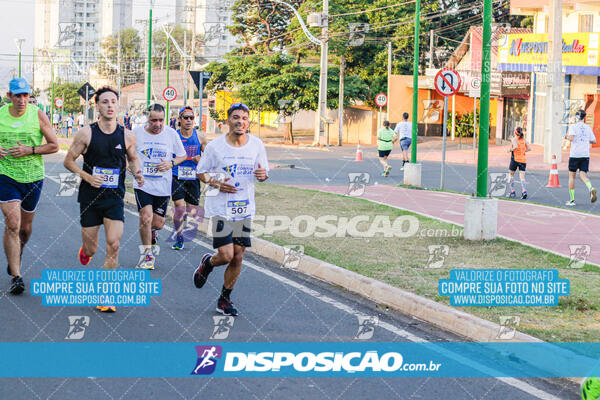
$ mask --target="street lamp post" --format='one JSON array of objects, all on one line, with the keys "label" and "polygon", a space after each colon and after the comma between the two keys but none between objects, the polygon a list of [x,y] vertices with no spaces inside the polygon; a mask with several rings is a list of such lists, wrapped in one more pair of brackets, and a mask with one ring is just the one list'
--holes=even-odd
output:
[{"label": "street lamp post", "polygon": [[21,78],[22,76],[21,61],[22,49],[22,45],[25,40],[26,39],[15,39],[15,43],[18,50],[18,77]]},{"label": "street lamp post", "polygon": [[149,9],[148,32],[148,42],[147,75],[147,108],[149,108],[151,99],[151,70],[152,66],[151,59],[152,37],[152,9]]},{"label": "street lamp post", "polygon": [[[170,39],[170,29],[169,25],[165,25],[164,24],[163,29],[165,32],[167,41],[166,46],[166,87],[169,87],[169,80],[170,60],[169,55],[170,45],[169,47]],[[167,125],[170,120],[170,116],[169,111],[170,101],[167,101],[166,108],[165,118],[167,123]]]},{"label": "street lamp post", "polygon": [[320,75],[318,110],[316,117],[314,138],[313,145],[319,144],[323,142],[325,132],[324,123],[327,106],[327,79],[328,57],[328,6],[329,0],[323,0],[323,11],[319,18],[320,21],[314,26],[320,26],[322,29],[322,35],[321,40],[313,36],[307,28],[301,16],[293,6],[281,0],[270,0],[273,2],[287,6],[293,11],[299,22],[303,31],[309,40],[313,43],[321,46]]}]

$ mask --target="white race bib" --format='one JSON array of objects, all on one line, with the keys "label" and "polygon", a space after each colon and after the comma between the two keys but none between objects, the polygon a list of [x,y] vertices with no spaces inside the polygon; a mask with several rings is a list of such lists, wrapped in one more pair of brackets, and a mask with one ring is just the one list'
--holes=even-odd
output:
[{"label": "white race bib", "polygon": [[196,175],[195,170],[193,167],[185,166],[179,166],[178,169],[178,179],[183,180],[192,180],[196,179]]},{"label": "white race bib", "polygon": [[249,200],[228,200],[226,207],[226,217],[230,220],[239,220],[247,218],[249,214],[250,203]]},{"label": "white race bib", "polygon": [[119,184],[119,179],[120,169],[105,168],[94,166],[92,176],[103,176],[103,183],[101,187],[106,188],[117,188]]},{"label": "white race bib", "polygon": [[162,176],[162,172],[158,170],[158,163],[144,162],[143,167],[143,175],[146,177],[160,177]]}]

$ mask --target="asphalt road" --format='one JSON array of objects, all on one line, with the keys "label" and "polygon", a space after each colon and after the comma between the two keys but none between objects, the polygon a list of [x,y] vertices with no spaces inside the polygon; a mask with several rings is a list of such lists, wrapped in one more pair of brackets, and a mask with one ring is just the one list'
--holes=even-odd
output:
[{"label": "asphalt road", "polygon": [[[370,148],[363,151],[363,162],[355,162],[355,149],[349,147],[335,148],[331,152],[312,150],[267,147],[270,162],[280,164],[270,175],[271,182],[281,184],[310,184],[347,185],[349,181],[348,173],[370,173],[370,185],[375,184],[398,185],[403,183],[402,160],[393,159],[389,161],[392,169],[389,177],[381,177],[382,168],[375,151]],[[548,171],[530,170],[526,175],[528,201],[562,208],[569,198],[568,187],[568,172],[559,170],[560,188],[545,188],[548,181]],[[470,194],[476,192],[477,166],[446,163],[446,169],[444,189]],[[432,189],[440,189],[441,162],[422,162],[422,187]],[[600,213],[600,202],[590,203],[589,193],[582,181],[577,178],[575,189],[575,198],[577,205],[573,208],[579,210]],[[492,187],[493,174],[504,174],[508,169],[489,167],[488,188]],[[600,176],[592,172],[589,176],[595,186],[600,189]],[[521,194],[521,187],[518,176],[515,183],[515,189],[519,199]],[[500,198],[509,193],[508,186],[503,189],[499,186]]]},{"label": "asphalt road", "polygon": [[[239,399],[414,399],[530,399],[545,398],[578,399],[576,385],[557,380],[551,382],[538,379],[417,379],[349,378],[243,379],[191,378],[91,378],[0,378],[0,399],[205,399],[216,398]],[[162,280],[163,295],[153,298],[150,307],[120,307],[115,314],[102,314],[89,307],[43,307],[39,297],[31,296],[29,287],[23,295],[17,297],[6,294],[9,279],[5,276],[0,299],[0,342],[68,342],[65,337],[69,329],[68,316],[89,316],[90,323],[81,342],[209,342],[215,326],[215,308],[223,278],[220,270],[213,272],[206,286],[199,291],[192,284],[192,273],[203,253],[211,250],[208,239],[199,234],[196,242],[188,242],[182,252],[171,251],[166,240],[169,232],[164,230],[158,242],[162,249],[157,258],[157,267],[151,276]],[[384,309],[360,297],[302,275],[269,261],[249,254],[232,298],[240,312],[224,341],[241,342],[335,342],[354,341],[359,328],[358,316],[378,316],[379,321],[369,341],[461,341],[459,337],[405,315]],[[34,223],[34,233],[24,252],[22,273],[28,286],[31,279],[39,278],[43,269],[78,268],[77,253],[81,242],[76,197],[56,197],[60,185],[47,178]],[[273,182],[278,183],[326,177],[327,165],[333,165],[331,160],[304,157],[303,169],[292,171],[281,168],[272,171]],[[133,268],[139,259],[136,210],[128,208],[121,247],[120,266]],[[345,172],[357,169],[343,160],[335,160],[342,170],[337,175],[329,173],[331,179],[343,180]],[[54,178],[64,170],[60,162],[47,162],[46,174]],[[102,230],[99,251],[90,264],[90,268],[100,268],[104,258]],[[368,160],[360,166],[374,169],[375,163]],[[59,160],[58,155],[47,160]]]}]

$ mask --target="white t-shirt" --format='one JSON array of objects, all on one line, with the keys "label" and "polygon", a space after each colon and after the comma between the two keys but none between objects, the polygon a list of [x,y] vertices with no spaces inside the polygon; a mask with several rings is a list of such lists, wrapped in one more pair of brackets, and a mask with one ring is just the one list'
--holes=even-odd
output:
[{"label": "white t-shirt", "polygon": [[590,158],[590,140],[595,141],[596,139],[594,134],[591,128],[586,124],[582,121],[577,122],[577,123],[570,125],[568,131],[567,136],[573,135],[575,138],[571,141],[570,158]]},{"label": "white t-shirt", "polygon": [[134,179],[133,186],[136,189],[140,189],[149,194],[156,196],[171,196],[172,174],[172,169],[162,172],[158,171],[157,166],[162,161],[169,161],[173,159],[173,153],[177,157],[186,156],[186,152],[179,136],[176,131],[165,125],[160,133],[155,135],[147,132],[143,126],[138,126],[133,131],[136,136],[136,150],[144,178],[144,184],[141,188]]},{"label": "white t-shirt", "polygon": [[218,216],[231,220],[239,220],[254,217],[255,209],[254,172],[260,162],[262,168],[269,170],[267,155],[263,142],[258,138],[252,135],[248,135],[248,141],[244,146],[238,147],[231,146],[226,140],[226,135],[222,135],[207,145],[196,170],[198,174],[207,173],[217,173],[214,179],[223,180],[226,176],[231,179],[226,182],[237,186],[237,194],[219,192],[214,196],[207,195],[205,199],[205,216],[209,217]]},{"label": "white t-shirt", "polygon": [[84,115],[79,115],[78,118],[78,124],[81,126],[83,126],[85,122],[85,118]]},{"label": "white t-shirt", "polygon": [[412,138],[412,123],[408,121],[402,121],[397,124],[395,128],[395,132],[399,134],[399,139],[406,138]]}]

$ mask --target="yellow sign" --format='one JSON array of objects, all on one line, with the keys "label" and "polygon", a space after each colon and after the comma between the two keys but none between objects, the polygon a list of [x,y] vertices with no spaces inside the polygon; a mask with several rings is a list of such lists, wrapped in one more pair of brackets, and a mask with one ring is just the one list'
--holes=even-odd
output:
[{"label": "yellow sign", "polygon": [[[527,72],[534,71],[545,71],[547,67],[548,51],[548,43],[547,34],[509,34],[501,36],[499,45],[498,64],[498,70]],[[563,33],[562,38],[562,61],[567,73],[580,74],[597,74],[600,69],[600,65],[598,57],[600,33]]]}]

